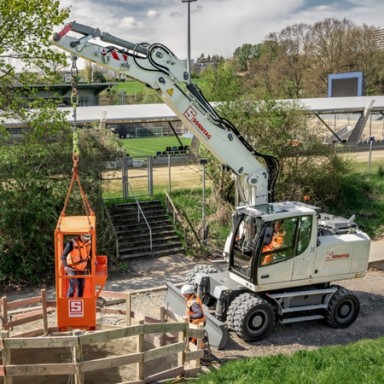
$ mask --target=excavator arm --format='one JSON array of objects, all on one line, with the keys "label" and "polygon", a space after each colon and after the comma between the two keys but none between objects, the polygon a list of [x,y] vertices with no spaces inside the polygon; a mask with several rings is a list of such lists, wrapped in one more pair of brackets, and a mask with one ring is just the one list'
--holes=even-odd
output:
[{"label": "excavator arm", "polygon": [[[170,107],[183,123],[216,158],[226,167],[231,169],[238,179],[239,192],[242,203],[252,205],[263,204],[273,200],[273,190],[278,171],[278,162],[276,158],[256,152],[235,127],[229,122],[219,116],[196,85],[190,82],[189,76],[184,65],[168,48],[161,44],[134,44],[96,29],[72,21],[64,27],[62,31],[54,35],[52,44],[68,52],[73,56],[82,58],[146,84],[157,91],[163,101]],[[261,164],[258,158],[263,158],[266,165]]]}]

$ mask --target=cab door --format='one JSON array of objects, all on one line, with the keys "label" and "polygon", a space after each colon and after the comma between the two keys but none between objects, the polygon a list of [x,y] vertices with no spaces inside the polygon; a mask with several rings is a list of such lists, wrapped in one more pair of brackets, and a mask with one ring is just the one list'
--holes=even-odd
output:
[{"label": "cab door", "polygon": [[294,262],[292,274],[292,280],[298,280],[313,278],[314,262],[315,263],[317,234],[316,235],[317,226],[313,225],[314,215],[309,215],[298,218],[297,238],[296,242]]},{"label": "cab door", "polygon": [[274,221],[269,224],[269,228],[271,228],[273,232],[272,236],[266,237],[264,238],[264,242],[259,249],[258,258],[258,263],[256,283],[258,285],[262,285],[274,284],[289,281],[291,280],[294,261],[297,225],[298,217],[287,218]]}]

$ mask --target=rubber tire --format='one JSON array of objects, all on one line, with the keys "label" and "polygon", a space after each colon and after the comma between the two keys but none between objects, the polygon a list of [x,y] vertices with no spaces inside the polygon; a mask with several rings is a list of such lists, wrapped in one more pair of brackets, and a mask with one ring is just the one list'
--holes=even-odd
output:
[{"label": "rubber tire", "polygon": [[[201,264],[203,265],[198,265],[193,268],[188,274],[186,278],[186,284],[194,285],[195,286],[195,290],[197,289],[197,285],[195,281],[196,277],[196,274],[200,273],[205,274],[211,274],[219,272],[216,268],[209,265],[207,265]],[[202,300],[205,305],[210,306],[214,305],[216,301],[217,300],[208,293],[204,292]]]},{"label": "rubber tire", "polygon": [[330,327],[337,328],[346,328],[350,326],[356,319],[359,313],[360,309],[360,303],[358,298],[350,291],[342,287],[338,286],[336,291],[332,297],[329,303],[328,307],[326,311],[325,321]]},{"label": "rubber tire", "polygon": [[199,273],[208,274],[217,273],[218,271],[216,268],[209,265],[207,265],[201,264],[203,265],[198,265],[193,268],[188,274],[186,278],[186,284],[196,285],[195,278],[196,278],[196,274]]},{"label": "rubber tire", "polygon": [[247,293],[238,296],[238,300],[242,302],[237,306],[237,310],[234,317],[233,326],[234,329],[238,335],[247,341],[256,341],[261,339],[267,335],[271,330],[275,322],[275,312],[273,306],[266,300],[256,296]]},{"label": "rubber tire", "polygon": [[232,301],[228,307],[227,313],[226,320],[228,327],[228,329],[236,331],[235,330],[235,319],[238,312],[238,309],[241,304],[245,301],[252,298],[253,297],[255,297],[249,293],[245,293],[238,296]]}]

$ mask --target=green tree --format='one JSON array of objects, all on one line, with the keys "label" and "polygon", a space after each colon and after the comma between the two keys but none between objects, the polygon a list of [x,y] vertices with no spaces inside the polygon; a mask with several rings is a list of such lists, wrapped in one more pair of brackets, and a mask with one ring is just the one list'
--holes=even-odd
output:
[{"label": "green tree", "polygon": [[211,101],[227,101],[236,99],[240,93],[240,82],[238,77],[235,72],[233,65],[229,61],[219,64],[217,68],[209,66],[203,75],[199,84],[206,98]]},{"label": "green tree", "polygon": [[[55,79],[52,62],[65,63],[65,55],[50,48],[49,40],[53,34],[53,27],[62,24],[68,15],[68,10],[61,10],[59,1],[45,0],[6,0],[0,3],[0,63],[0,109],[4,118],[11,118],[25,126],[17,135],[9,133],[0,121],[0,281],[11,285],[18,284],[33,284],[45,281],[52,281],[53,273],[53,233],[64,202],[64,198],[68,188],[72,165],[72,145],[71,130],[66,121],[66,117],[53,102],[36,98],[29,84],[37,83],[48,84]],[[105,132],[99,132],[94,134],[92,130],[81,130],[79,140],[81,151],[79,171],[83,181],[83,186],[95,211],[102,217],[102,206],[100,177],[103,156],[119,151]],[[99,250],[105,252],[109,242],[102,227],[98,243],[103,246]],[[79,194],[75,192],[71,209],[77,210],[81,207]],[[16,88],[15,84],[22,85]],[[33,71],[38,67],[39,71]]]},{"label": "green tree", "polygon": [[[242,100],[226,103],[219,108],[221,115],[233,123],[256,151],[263,154],[272,155],[278,158],[280,165],[280,172],[275,189],[275,200],[295,200],[302,201],[305,195],[309,195],[314,202],[324,207],[328,206],[337,199],[341,189],[335,181],[348,172],[348,165],[337,153],[332,146],[326,147],[307,128],[307,118],[298,104],[286,105],[270,100],[250,100],[248,96],[246,101]],[[212,180],[216,195],[227,201],[233,202],[233,183],[230,179],[230,175],[222,173],[220,164],[206,153],[202,154],[210,159],[206,172]],[[259,159],[262,164],[263,159]]]}]

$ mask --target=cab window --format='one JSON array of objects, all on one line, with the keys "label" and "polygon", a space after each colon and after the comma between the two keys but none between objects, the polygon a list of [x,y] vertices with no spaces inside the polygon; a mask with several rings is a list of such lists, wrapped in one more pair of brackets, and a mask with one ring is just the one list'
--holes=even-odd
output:
[{"label": "cab window", "polygon": [[296,255],[299,255],[303,253],[308,247],[311,239],[312,227],[312,216],[302,216],[304,217],[300,217],[298,231],[298,237]]},{"label": "cab window", "polygon": [[278,220],[271,223],[273,230],[272,238],[268,242],[263,244],[261,252],[260,263],[261,266],[265,266],[286,260],[294,256],[295,235],[298,221],[297,217],[293,218],[289,218],[282,220]]},{"label": "cab window", "polygon": [[252,256],[254,252],[261,226],[261,220],[259,219],[248,216],[244,216],[236,231],[235,236],[233,250],[233,269],[240,273],[249,277],[251,272],[251,262]]}]

